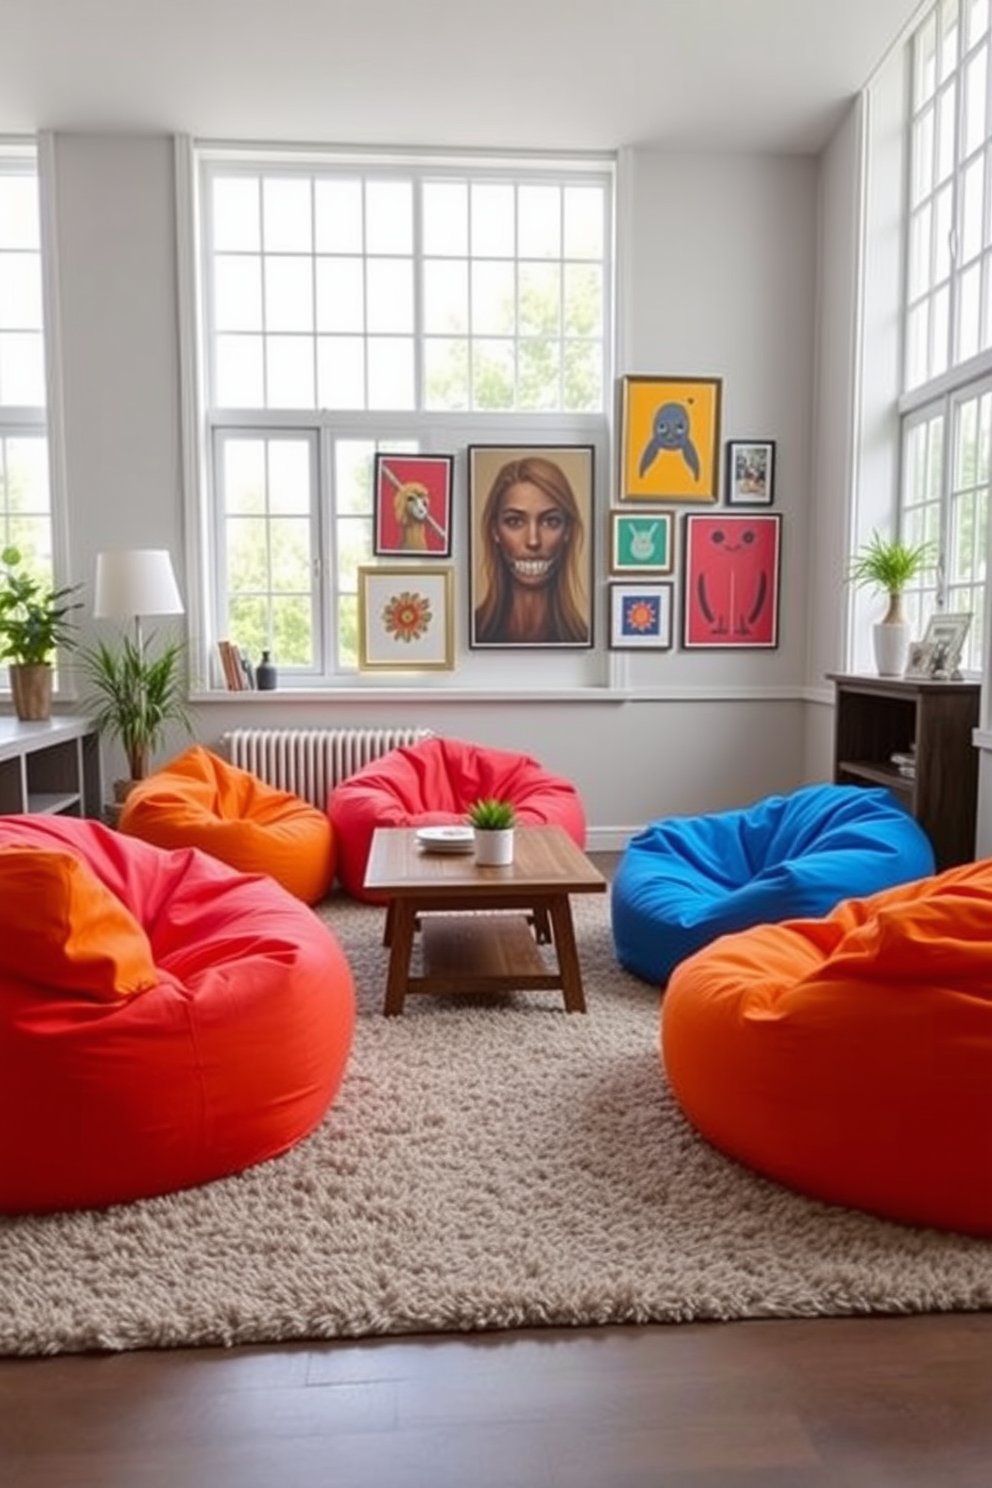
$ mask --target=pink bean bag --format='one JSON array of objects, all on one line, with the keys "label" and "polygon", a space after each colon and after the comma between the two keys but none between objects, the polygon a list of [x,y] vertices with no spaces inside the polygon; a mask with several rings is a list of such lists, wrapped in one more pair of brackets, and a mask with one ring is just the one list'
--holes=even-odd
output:
[{"label": "pink bean bag", "polygon": [[329,811],[337,852],[337,871],[342,888],[354,898],[379,902],[363,885],[374,830],[378,827],[406,827],[464,823],[469,806],[478,798],[499,797],[513,802],[517,821],[522,826],[560,825],[581,848],[585,846],[587,818],[575,785],[547,770],[531,756],[487,748],[450,738],[432,737],[416,745],[399,747],[367,765],[334,788],[329,798]]},{"label": "pink bean bag", "polygon": [[205,1183],[283,1153],[318,1125],[340,1086],[356,1019],[351,971],[331,930],[273,880],[239,873],[195,848],[167,852],[88,820],[42,816],[0,816],[0,1211],[7,1214],[106,1206]]}]

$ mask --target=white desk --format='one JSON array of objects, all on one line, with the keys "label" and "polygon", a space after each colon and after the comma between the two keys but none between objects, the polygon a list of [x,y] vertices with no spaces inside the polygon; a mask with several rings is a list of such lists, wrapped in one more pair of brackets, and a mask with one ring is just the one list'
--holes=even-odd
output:
[{"label": "white desk", "polygon": [[102,795],[99,737],[90,720],[84,717],[63,715],[39,722],[22,722],[12,717],[0,717],[0,814],[43,813],[101,817]]}]

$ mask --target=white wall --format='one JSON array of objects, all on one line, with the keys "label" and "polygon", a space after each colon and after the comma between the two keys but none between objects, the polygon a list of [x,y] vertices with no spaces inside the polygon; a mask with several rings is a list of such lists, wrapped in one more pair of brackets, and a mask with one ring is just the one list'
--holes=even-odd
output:
[{"label": "white wall", "polygon": [[[530,751],[580,784],[596,841],[605,846],[657,814],[720,809],[793,787],[807,777],[803,691],[807,676],[811,465],[817,237],[817,163],[811,159],[636,152],[623,160],[622,314],[618,371],[723,377],[723,436],[777,440],[777,510],[784,514],[781,644],[778,650],[617,654],[603,670],[614,682],[542,702],[505,690],[490,700],[476,683],[464,699],[434,684],[428,692],[396,686],[382,696],[317,697],[286,693],[197,701],[198,732],[207,744],[241,724],[415,722],[494,745]],[[173,153],[169,137],[54,135],[59,326],[64,358],[65,445],[70,505],[71,578],[91,583],[96,551],[117,545],[169,546],[184,583]],[[606,541],[605,509],[596,541]],[[120,767],[111,754],[108,775]]]}]

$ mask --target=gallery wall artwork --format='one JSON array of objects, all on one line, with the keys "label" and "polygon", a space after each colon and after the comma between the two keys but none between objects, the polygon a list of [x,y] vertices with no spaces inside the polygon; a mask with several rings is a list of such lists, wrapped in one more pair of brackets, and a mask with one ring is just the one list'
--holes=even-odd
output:
[{"label": "gallery wall artwork", "polygon": [[358,571],[359,668],[363,670],[413,671],[454,669],[453,620],[453,569],[411,565],[362,566]]},{"label": "gallery wall artwork", "polygon": [[453,455],[394,454],[382,452],[374,456],[374,551],[376,555],[400,555],[406,558],[446,557],[451,554],[451,526]]},{"label": "gallery wall artwork", "polygon": [[620,501],[679,501],[712,504],[718,500],[722,379],[718,378],[629,376],[620,379],[619,404],[620,453],[619,494]]},{"label": "gallery wall artwork", "polygon": [[781,518],[778,514],[752,514],[723,512],[715,514],[687,514],[683,544],[683,647],[688,648],[774,648],[778,646]]},{"label": "gallery wall artwork", "polygon": [[469,510],[469,643],[472,648],[511,647],[590,647],[593,643],[593,524],[594,446],[478,446],[468,447]]}]

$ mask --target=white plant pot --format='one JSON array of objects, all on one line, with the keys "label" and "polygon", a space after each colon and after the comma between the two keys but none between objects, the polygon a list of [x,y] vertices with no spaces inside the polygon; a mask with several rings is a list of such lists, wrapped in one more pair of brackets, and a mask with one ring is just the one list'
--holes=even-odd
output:
[{"label": "white plant pot", "polygon": [[892,677],[904,675],[910,639],[910,626],[903,622],[880,622],[873,626],[873,643],[877,670],[879,675]]},{"label": "white plant pot", "polygon": [[505,866],[513,862],[514,846],[514,831],[512,827],[507,829],[485,830],[475,829],[475,857],[478,864],[485,866]]}]

